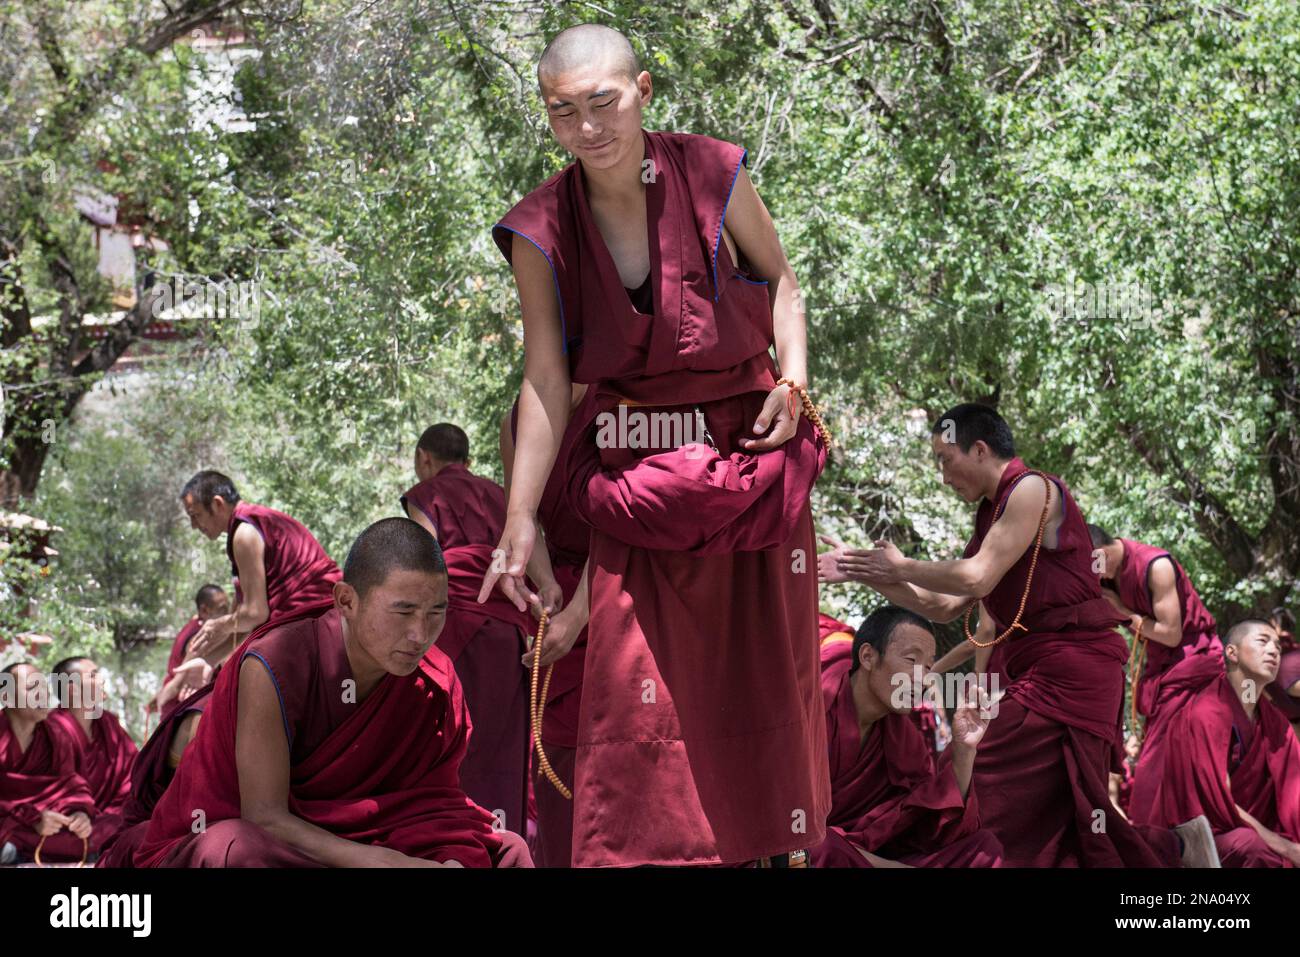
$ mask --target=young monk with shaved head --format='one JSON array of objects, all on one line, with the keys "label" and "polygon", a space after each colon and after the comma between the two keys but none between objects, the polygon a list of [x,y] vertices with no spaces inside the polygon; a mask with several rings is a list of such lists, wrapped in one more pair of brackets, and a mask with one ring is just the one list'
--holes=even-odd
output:
[{"label": "young monk with shaved head", "polygon": [[435,646],[447,613],[447,574],[437,542],[413,521],[394,517],[372,524],[354,543],[331,601],[286,622],[259,628],[221,670],[197,736],[153,814],[146,835],[133,855],[136,866],[350,866],[373,867],[464,866],[526,866],[530,863],[522,837],[494,830],[492,815],[469,800],[459,785],[458,772],[470,731],[464,700],[451,663]]},{"label": "young monk with shaved head", "polygon": [[1152,824],[1172,826],[1202,815],[1208,819],[1221,864],[1225,867],[1300,867],[1300,744],[1287,720],[1262,691],[1276,678],[1281,655],[1280,638],[1272,623],[1249,618],[1234,625],[1223,639],[1227,673],[1212,680],[1167,719],[1166,743],[1159,763],[1147,766],[1134,782],[1134,810]]},{"label": "young monk with shaved head", "polygon": [[574,775],[573,863],[577,866],[745,864],[799,866],[823,836],[830,792],[819,690],[817,595],[808,494],[825,461],[826,444],[807,415],[806,333],[798,286],[772,221],[745,169],[746,150],[721,139],[642,128],[654,87],[626,37],[609,27],[586,23],[559,33],[540,56],[538,79],[551,130],[576,161],[529,193],[494,228],[494,238],[513,269],[522,311],[525,360],[506,524],[500,543],[507,565],[485,577],[482,598],[499,582],[522,609],[528,596],[524,576],[538,539],[538,507],[569,422],[573,382],[590,386],[572,417],[580,434],[568,456],[566,494],[578,517],[591,528],[588,585],[590,613]]}]

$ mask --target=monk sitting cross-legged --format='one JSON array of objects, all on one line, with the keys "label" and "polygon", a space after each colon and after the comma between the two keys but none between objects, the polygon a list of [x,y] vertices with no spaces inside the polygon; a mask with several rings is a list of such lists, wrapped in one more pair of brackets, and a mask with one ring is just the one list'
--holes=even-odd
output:
[{"label": "monk sitting cross-legged", "polygon": [[0,672],[0,693],[5,705],[0,711],[0,858],[9,863],[32,860],[39,846],[43,861],[76,861],[85,855],[92,831],[95,808],[89,786],[79,773],[76,743],[59,724],[49,722],[48,691],[45,675],[32,663],[17,663]]},{"label": "monk sitting cross-legged", "polygon": [[1248,619],[1232,627],[1224,638],[1227,673],[1208,683],[1170,718],[1161,763],[1144,769],[1135,782],[1134,808],[1143,807],[1146,821],[1170,827],[1203,815],[1208,819],[1222,867],[1300,867],[1300,743],[1286,718],[1261,692],[1276,677],[1280,655],[1279,635],[1271,623]]},{"label": "monk sitting cross-legged", "polygon": [[493,817],[467,798],[457,778],[470,730],[463,697],[449,659],[434,647],[447,613],[447,577],[438,544],[422,527],[402,517],[372,524],[353,544],[330,604],[304,611],[300,618],[257,629],[220,671],[197,735],[153,814],[147,834],[135,854],[136,866],[473,866],[531,866],[522,837],[493,829]]},{"label": "monk sitting cross-legged", "polygon": [[93,660],[85,657],[71,657],[56,664],[52,672],[63,684],[60,694],[60,708],[50,714],[49,721],[58,723],[77,744],[79,751],[79,771],[91,790],[97,813],[95,818],[91,852],[96,854],[121,826],[123,806],[129,795],[132,766],[139,750],[115,715],[103,709],[104,693],[98,667]]},{"label": "monk sitting cross-legged", "polygon": [[823,645],[822,672],[832,784],[832,800],[827,839],[812,851],[814,867],[856,866],[995,867],[1001,864],[1001,845],[990,831],[980,830],[977,802],[970,788],[976,748],[989,723],[978,708],[961,702],[955,712],[952,744],[935,760],[910,714],[922,690],[913,683],[915,674],[925,675],[934,659],[935,639],[929,622],[914,613],[892,605],[877,609],[864,621],[852,643],[831,641]]}]

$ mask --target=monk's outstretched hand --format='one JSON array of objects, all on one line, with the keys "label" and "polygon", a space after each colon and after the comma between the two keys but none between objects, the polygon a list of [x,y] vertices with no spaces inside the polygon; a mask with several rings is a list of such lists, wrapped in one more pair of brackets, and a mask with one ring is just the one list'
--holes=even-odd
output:
[{"label": "monk's outstretched hand", "polygon": [[971,681],[965,685],[952,718],[952,746],[957,749],[974,752],[988,729],[991,717],[987,695],[977,682]]},{"label": "monk's outstretched hand", "polygon": [[741,438],[738,443],[747,451],[753,453],[768,451],[779,447],[791,438],[796,432],[801,407],[797,401],[792,405],[789,400],[790,386],[782,384],[773,389],[768,395],[758,418],[753,427],[753,433],[764,437],[759,439]]},{"label": "monk's outstretched hand", "polygon": [[485,603],[494,586],[499,586],[502,593],[521,612],[527,611],[529,604],[539,602],[540,598],[528,588],[525,572],[536,541],[537,533],[535,517],[528,515],[508,516],[498,548],[494,551],[492,561],[478,596],[478,603]]},{"label": "monk's outstretched hand", "polygon": [[838,568],[849,580],[863,582],[870,585],[879,584],[895,584],[903,581],[903,568],[906,558],[896,546],[886,540],[877,540],[874,549],[853,549],[844,551],[838,560]]},{"label": "monk's outstretched hand", "polygon": [[830,550],[818,554],[818,578],[821,583],[840,583],[850,581],[849,577],[841,570],[839,563],[844,554],[848,551],[848,547],[832,536],[820,535],[819,540],[824,544],[830,546]]}]

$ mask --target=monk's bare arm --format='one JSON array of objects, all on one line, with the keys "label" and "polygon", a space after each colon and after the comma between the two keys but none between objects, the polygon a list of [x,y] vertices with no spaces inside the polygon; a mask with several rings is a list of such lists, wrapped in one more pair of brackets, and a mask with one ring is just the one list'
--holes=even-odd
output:
[{"label": "monk's bare arm", "polygon": [[871,587],[891,602],[915,612],[932,621],[943,623],[949,622],[960,616],[971,603],[969,599],[963,597],[935,592],[907,582],[901,582],[890,584],[872,584]]},{"label": "monk's bare arm", "polygon": [[1183,637],[1181,608],[1177,591],[1175,571],[1171,559],[1158,559],[1149,566],[1149,582],[1153,599],[1154,622],[1146,618],[1142,624],[1142,634],[1149,639],[1170,647],[1180,646]]},{"label": "monk's bare arm", "polygon": [[401,861],[415,862],[396,851],[346,840],[293,815],[288,808],[290,777],[290,751],[276,688],[265,666],[259,659],[249,656],[240,664],[236,738],[236,755],[242,819],[259,826],[276,839],[322,864],[338,867],[398,866]]},{"label": "monk's bare arm", "polygon": [[987,671],[988,662],[991,657],[992,651],[991,643],[995,637],[993,620],[981,600],[978,607],[978,621],[975,636],[977,644],[971,643],[974,651],[975,672],[979,675],[984,675]]},{"label": "monk's bare arm", "polygon": [[934,663],[932,671],[940,674],[954,669],[975,657],[977,650],[976,646],[970,642],[963,640]]},{"label": "monk's bare arm", "polygon": [[248,522],[239,522],[233,534],[232,550],[242,593],[242,601],[231,614],[207,620],[191,642],[186,655],[187,659],[202,657],[215,666],[233,651],[241,639],[267,620],[269,615],[264,558],[265,548],[262,536]]},{"label": "monk's bare arm", "polygon": [[407,516],[425,529],[437,540],[438,537],[436,527],[430,518],[418,506],[414,506],[409,503],[406,505]]},{"label": "monk's bare arm", "polygon": [[739,169],[725,216],[726,227],[755,274],[769,281],[769,294],[772,300],[774,339],[781,374],[802,384],[807,382],[806,338],[806,319],[798,282],[780,241],[772,218],[758,194],[744,166]]},{"label": "monk's bare arm", "polygon": [[[556,581],[548,550],[544,543],[544,531],[538,526],[538,542],[530,557],[526,571],[529,578],[535,585],[544,604],[550,607],[552,613],[558,611],[562,598],[562,591]],[[510,490],[510,477],[514,462],[514,443],[510,427],[510,412],[502,418],[499,435],[499,447],[505,480],[504,487],[508,499]]]},{"label": "monk's bare arm", "polygon": [[521,307],[525,350],[524,374],[520,392],[514,462],[511,471],[506,523],[500,544],[505,557],[504,570],[497,561],[485,577],[478,601],[483,602],[502,575],[508,576],[507,592],[521,610],[527,605],[521,595],[524,574],[536,542],[536,511],[569,417],[571,390],[568,364],[565,358],[560,306],[550,266],[542,252],[516,233],[512,242],[512,264]]},{"label": "monk's bare arm", "polygon": [[1239,806],[1235,806],[1238,814],[1249,826],[1255,830],[1271,850],[1295,864],[1300,866],[1300,843],[1292,841],[1268,828]]}]

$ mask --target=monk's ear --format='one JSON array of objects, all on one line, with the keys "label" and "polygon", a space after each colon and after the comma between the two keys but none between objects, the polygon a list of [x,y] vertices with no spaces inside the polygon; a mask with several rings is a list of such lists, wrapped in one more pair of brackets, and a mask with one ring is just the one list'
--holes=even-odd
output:
[{"label": "monk's ear", "polygon": [[353,586],[341,580],[334,583],[333,588],[333,595],[335,606],[343,616],[350,619],[357,615],[359,608],[359,595]]},{"label": "monk's ear", "polygon": [[641,104],[643,107],[649,104],[653,95],[653,85],[651,76],[649,72],[643,70],[636,78],[636,84],[640,94]]},{"label": "monk's ear", "polygon": [[860,649],[859,654],[859,666],[869,671],[874,669],[876,662],[876,653],[874,648],[869,644],[863,644]]}]

